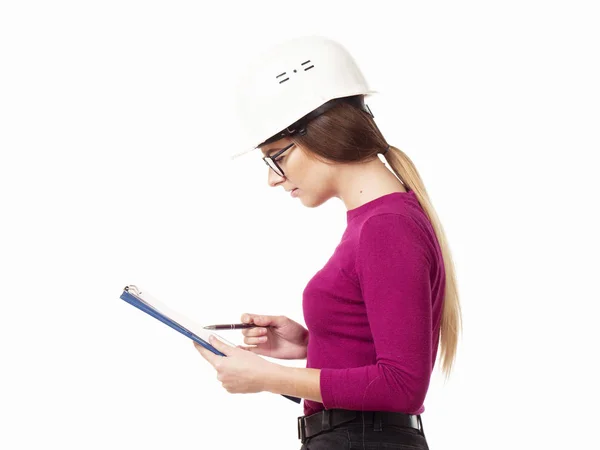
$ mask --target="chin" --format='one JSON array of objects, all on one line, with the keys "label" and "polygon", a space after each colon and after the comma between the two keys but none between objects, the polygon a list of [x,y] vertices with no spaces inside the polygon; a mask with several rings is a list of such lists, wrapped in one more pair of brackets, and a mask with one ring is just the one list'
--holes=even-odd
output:
[{"label": "chin", "polygon": [[306,197],[303,196],[299,197],[302,203],[305,207],[311,208],[315,208],[321,205],[327,201],[331,197],[314,198],[316,197]]}]

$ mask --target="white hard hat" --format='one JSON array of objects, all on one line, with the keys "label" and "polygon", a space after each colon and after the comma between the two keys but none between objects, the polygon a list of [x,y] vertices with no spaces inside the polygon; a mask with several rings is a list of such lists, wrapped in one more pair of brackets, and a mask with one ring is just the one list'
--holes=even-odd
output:
[{"label": "white hard hat", "polygon": [[[295,123],[302,119],[303,123],[328,109],[324,104],[331,100],[352,96],[373,94],[356,62],[347,50],[340,44],[330,39],[318,36],[309,36],[288,40],[270,49],[252,63],[238,84],[237,101],[237,111],[241,123],[244,146],[241,151],[234,154],[232,158],[248,153],[268,141],[272,141],[297,132],[300,124]],[[313,112],[310,117],[304,117]]]}]

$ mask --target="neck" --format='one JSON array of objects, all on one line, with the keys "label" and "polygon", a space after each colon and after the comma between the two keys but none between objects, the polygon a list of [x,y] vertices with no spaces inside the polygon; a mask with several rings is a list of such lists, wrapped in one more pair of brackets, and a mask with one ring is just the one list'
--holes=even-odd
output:
[{"label": "neck", "polygon": [[338,181],[336,184],[336,197],[340,198],[344,203],[347,210],[353,209],[382,196],[395,192],[407,192],[404,186],[392,171],[391,172],[377,156],[374,160],[362,163],[346,164],[339,167],[339,172],[336,178]]}]

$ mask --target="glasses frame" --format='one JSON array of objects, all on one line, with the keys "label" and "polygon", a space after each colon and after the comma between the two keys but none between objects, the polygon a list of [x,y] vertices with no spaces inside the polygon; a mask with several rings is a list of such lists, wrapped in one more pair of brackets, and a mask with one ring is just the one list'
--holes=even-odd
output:
[{"label": "glasses frame", "polygon": [[280,177],[284,177],[285,175],[281,167],[277,164],[276,159],[280,157],[283,153],[295,145],[294,143],[291,143],[274,154],[270,156],[265,156],[262,158],[265,163],[271,169]]}]

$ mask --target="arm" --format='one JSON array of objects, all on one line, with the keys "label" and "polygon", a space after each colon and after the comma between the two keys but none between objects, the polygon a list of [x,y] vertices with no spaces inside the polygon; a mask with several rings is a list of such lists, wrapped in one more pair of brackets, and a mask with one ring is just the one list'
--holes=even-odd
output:
[{"label": "arm", "polygon": [[362,227],[356,258],[356,276],[360,284],[375,348],[375,364],[367,366],[345,369],[322,369],[320,373],[320,386],[323,403],[327,409],[340,408],[359,410],[382,410],[414,412],[421,406],[426,394],[431,374],[432,348],[432,311],[430,277],[430,263],[422,232],[412,219],[398,214],[386,214],[369,218]]},{"label": "arm", "polygon": [[266,381],[265,390],[278,394],[289,395],[322,403],[322,399],[320,389],[320,369],[287,367],[288,366],[276,365],[271,377]]}]

